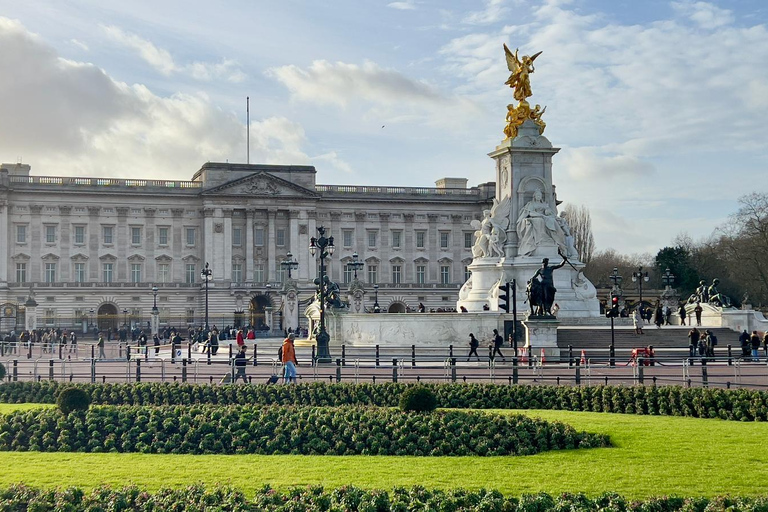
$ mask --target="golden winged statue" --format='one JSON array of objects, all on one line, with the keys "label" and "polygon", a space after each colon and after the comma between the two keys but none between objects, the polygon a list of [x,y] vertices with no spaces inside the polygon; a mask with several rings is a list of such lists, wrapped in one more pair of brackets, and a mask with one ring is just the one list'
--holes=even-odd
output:
[{"label": "golden winged statue", "polygon": [[513,54],[505,44],[503,45],[505,52],[507,66],[511,74],[505,84],[514,89],[514,98],[519,101],[524,101],[532,95],[530,83],[529,75],[535,71],[533,64],[534,60],[543,52],[539,51],[531,57],[524,55],[521,60],[518,56],[518,48]]},{"label": "golden winged statue", "polygon": [[508,110],[506,118],[507,123],[504,130],[507,139],[514,139],[518,134],[518,129],[527,119],[532,121],[539,127],[539,135],[543,134],[546,124],[541,118],[546,108],[542,109],[538,104],[533,110],[525,99],[532,96],[529,75],[535,71],[533,61],[543,52],[539,51],[530,57],[526,55],[520,58],[518,54],[518,48],[513,54],[505,43],[504,48],[507,66],[511,74],[505,84],[514,89],[514,98],[519,101],[517,107],[512,104],[507,106]]}]

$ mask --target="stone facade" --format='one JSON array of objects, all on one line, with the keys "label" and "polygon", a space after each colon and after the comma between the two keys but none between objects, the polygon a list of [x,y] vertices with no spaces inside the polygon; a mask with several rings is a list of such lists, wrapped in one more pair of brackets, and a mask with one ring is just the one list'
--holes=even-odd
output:
[{"label": "stone facade", "polygon": [[[189,181],[37,176],[30,175],[30,166],[10,164],[0,165],[0,279],[0,331],[26,326],[24,305],[30,296],[39,304],[35,309],[38,327],[84,328],[89,324],[112,328],[126,323],[147,326],[155,299],[160,312],[160,324],[180,327],[203,324],[205,311],[205,286],[199,273],[207,262],[213,273],[208,285],[209,323],[220,326],[250,321],[277,329],[307,320],[282,311],[286,296],[293,311],[301,311],[313,294],[317,267],[307,248],[322,224],[334,238],[336,250],[330,261],[330,277],[346,290],[354,275],[346,267],[355,252],[366,265],[357,272],[364,291],[362,305],[371,310],[374,300],[373,282],[379,283],[378,301],[383,311],[415,310],[420,302],[428,309],[453,308],[471,258],[472,233],[470,221],[479,218],[495,194],[494,182],[466,189],[466,179],[442,179],[435,188],[328,185],[316,184],[314,167],[207,163]],[[290,287],[295,293],[289,297],[284,286],[287,276],[280,264],[290,251],[298,262]]]}]

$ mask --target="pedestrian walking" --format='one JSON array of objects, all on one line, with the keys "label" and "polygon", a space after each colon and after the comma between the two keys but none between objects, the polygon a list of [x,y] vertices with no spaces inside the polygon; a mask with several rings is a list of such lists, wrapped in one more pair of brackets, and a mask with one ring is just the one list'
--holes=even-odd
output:
[{"label": "pedestrian walking", "polygon": [[632,316],[635,333],[640,335],[644,334],[643,329],[643,321],[642,314],[639,307],[634,309]]},{"label": "pedestrian walking", "polygon": [[493,329],[493,351],[491,356],[492,360],[494,359],[497,354],[505,363],[505,356],[501,353],[500,348],[503,343],[503,337],[499,334],[498,329]]},{"label": "pedestrian walking", "polygon": [[754,362],[759,362],[759,356],[758,352],[760,347],[761,340],[756,330],[752,332],[750,339],[750,343],[752,351],[752,358]]},{"label": "pedestrian walking", "polygon": [[247,361],[246,349],[245,345],[241,345],[234,359],[234,364],[236,371],[236,373],[232,383],[236,383],[238,379],[242,377],[243,382],[247,384],[248,383],[246,375]]},{"label": "pedestrian walking", "polygon": [[290,333],[286,338],[282,344],[281,359],[284,366],[284,384],[295,383],[297,376],[296,365],[298,364],[296,359],[294,343],[295,335],[294,333]]},{"label": "pedestrian walking", "polygon": [[97,344],[97,345],[99,349],[99,359],[106,359],[105,350],[104,351],[105,343],[103,335],[103,334],[99,333]]},{"label": "pedestrian walking", "polygon": [[687,313],[684,305],[680,305],[678,312],[680,319],[681,325],[684,326],[686,325],[686,319]]},{"label": "pedestrian walking", "polygon": [[747,358],[750,354],[750,336],[746,329],[740,334],[739,339],[740,347],[742,351],[742,358]]},{"label": "pedestrian walking", "polygon": [[694,310],[695,315],[697,324],[697,326],[701,326],[701,320],[703,308],[701,306],[699,302],[697,302],[695,307]]},{"label": "pedestrian walking", "polygon": [[477,352],[479,345],[479,341],[475,337],[473,333],[469,333],[470,342],[469,340],[470,351],[467,358],[468,362],[473,354],[474,354],[479,362],[480,360],[479,355]]}]

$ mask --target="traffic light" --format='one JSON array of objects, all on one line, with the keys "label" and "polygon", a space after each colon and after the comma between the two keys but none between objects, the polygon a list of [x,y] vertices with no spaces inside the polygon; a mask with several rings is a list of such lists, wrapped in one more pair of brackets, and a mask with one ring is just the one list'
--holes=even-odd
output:
[{"label": "traffic light", "polygon": [[619,299],[618,295],[611,295],[611,305],[609,311],[606,312],[606,316],[610,318],[614,316],[614,318],[619,316]]},{"label": "traffic light", "polygon": [[498,302],[499,309],[509,313],[510,307],[510,291],[511,285],[508,281],[502,285],[499,285],[499,293],[498,297],[499,303]]}]

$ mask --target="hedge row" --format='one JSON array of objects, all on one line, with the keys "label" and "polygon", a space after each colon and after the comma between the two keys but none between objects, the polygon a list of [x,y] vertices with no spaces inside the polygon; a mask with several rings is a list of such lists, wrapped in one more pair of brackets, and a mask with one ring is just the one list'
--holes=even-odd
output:
[{"label": "hedge row", "polygon": [[505,496],[497,491],[427,490],[422,487],[396,488],[390,492],[379,490],[367,490],[351,487],[328,490],[316,486],[276,491],[267,486],[257,491],[253,498],[249,498],[241,491],[230,487],[193,485],[182,489],[162,489],[153,493],[134,487],[115,488],[100,487],[90,491],[74,488],[41,490],[23,485],[16,485],[0,490],[0,506],[3,510],[36,511],[60,510],[145,512],[168,511],[172,512],[209,510],[282,512],[321,511],[376,512],[427,510],[478,512],[541,512],[550,510],[576,512],[610,511],[615,512],[633,511],[644,512],[701,511],[765,511],[768,507],[768,497],[732,497],[698,498],[663,497],[639,501],[630,501],[617,494],[608,493],[592,498],[579,494],[563,494],[555,497],[544,493],[523,495],[519,497]]},{"label": "hedge row", "polygon": [[458,411],[442,411],[431,414],[408,413],[386,408],[340,407],[230,406],[196,405],[192,406],[103,406],[65,415],[51,408],[15,412],[0,417],[0,450],[6,451],[125,452],[192,454],[282,454],[457,456],[529,455],[549,450],[611,446],[608,436],[577,431],[569,425],[516,415],[503,415]]},{"label": "hedge row", "polygon": [[[475,384],[427,384],[437,395],[438,407],[525,409],[531,408],[636,414],[685,416],[744,421],[768,421],[768,392],[744,389],[730,390],[705,388],[600,386],[584,387]],[[400,395],[409,384],[334,384],[314,383],[291,386],[241,385],[236,386],[143,383],[139,384],[77,384],[89,393],[93,404],[118,405],[184,405],[204,403],[225,405],[248,404],[309,405],[320,406],[355,405],[397,406]],[[58,384],[54,382],[17,382],[0,384],[0,402],[19,403],[55,403],[59,390],[72,384]]]}]

